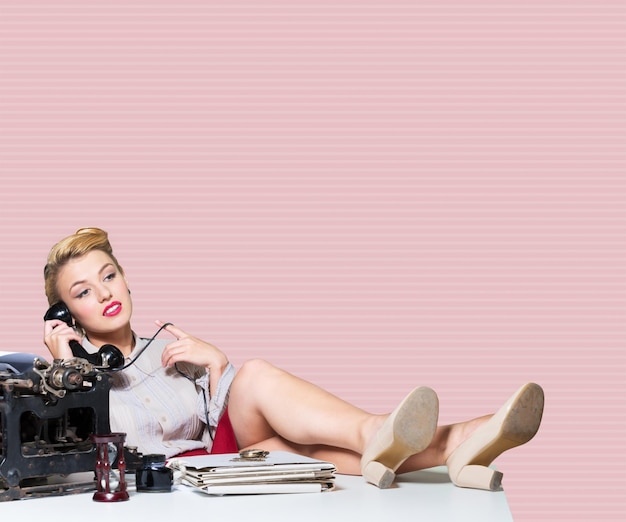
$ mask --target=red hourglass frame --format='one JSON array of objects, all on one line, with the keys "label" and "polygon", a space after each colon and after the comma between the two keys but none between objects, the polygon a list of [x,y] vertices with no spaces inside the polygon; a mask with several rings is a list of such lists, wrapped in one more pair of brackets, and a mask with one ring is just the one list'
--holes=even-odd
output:
[{"label": "red hourglass frame", "polygon": [[[95,442],[97,451],[96,470],[97,491],[94,493],[93,500],[101,502],[111,502],[124,501],[129,499],[125,479],[125,474],[126,464],[124,458],[123,446],[125,441],[126,433],[113,433],[104,435],[92,435],[91,438]],[[110,479],[112,464],[109,459],[109,443],[115,444],[117,448],[118,463],[117,468],[119,472],[119,484],[115,490],[111,491]]]}]

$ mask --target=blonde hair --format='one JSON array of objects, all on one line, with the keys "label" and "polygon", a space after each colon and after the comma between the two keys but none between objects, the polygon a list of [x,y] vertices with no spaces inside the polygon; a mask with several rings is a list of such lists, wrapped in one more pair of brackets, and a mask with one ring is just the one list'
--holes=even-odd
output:
[{"label": "blonde hair", "polygon": [[112,247],[109,241],[107,232],[98,228],[92,227],[90,228],[80,228],[76,233],[65,238],[54,245],[48,254],[47,263],[44,268],[45,291],[49,304],[51,305],[61,300],[57,287],[57,281],[60,270],[71,260],[75,258],[81,257],[92,251],[97,250],[103,251],[109,255],[119,271],[124,273],[113,253]]}]

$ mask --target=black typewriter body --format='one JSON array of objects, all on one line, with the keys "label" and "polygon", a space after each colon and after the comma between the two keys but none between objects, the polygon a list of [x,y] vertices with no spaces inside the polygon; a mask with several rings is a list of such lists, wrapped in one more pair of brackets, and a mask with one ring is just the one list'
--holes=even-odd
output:
[{"label": "black typewriter body", "polygon": [[109,394],[112,377],[86,360],[78,358],[49,362],[35,355],[26,353],[0,353],[0,501],[81,492],[95,488],[95,474],[87,474],[89,478],[83,482],[59,481],[55,478],[95,470],[97,449],[91,435],[110,433],[109,408]]}]

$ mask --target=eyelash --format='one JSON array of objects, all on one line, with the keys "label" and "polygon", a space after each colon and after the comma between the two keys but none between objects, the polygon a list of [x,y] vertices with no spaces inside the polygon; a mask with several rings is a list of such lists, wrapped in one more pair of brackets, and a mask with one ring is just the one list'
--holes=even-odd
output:
[{"label": "eyelash", "polygon": [[[104,281],[110,281],[116,278],[116,274],[117,273],[113,272],[103,277]],[[87,296],[89,292],[89,289],[85,289],[76,296],[76,298],[81,299]]]}]

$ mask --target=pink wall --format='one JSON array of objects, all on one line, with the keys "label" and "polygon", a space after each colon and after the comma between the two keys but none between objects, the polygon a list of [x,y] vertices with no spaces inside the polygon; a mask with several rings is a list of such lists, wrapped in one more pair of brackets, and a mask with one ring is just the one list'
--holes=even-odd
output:
[{"label": "pink wall", "polygon": [[548,401],[541,432],[530,444],[498,458],[514,520],[617,520],[624,512],[626,240],[624,120],[624,3],[612,1],[547,3],[543,1],[420,2],[318,1],[54,1],[0,1],[0,316],[4,318],[2,349],[46,353],[41,343],[44,301],[41,271],[51,244],[83,225],[106,227],[130,281],[136,308],[134,327],[145,336],[154,332],[154,319],[167,320],[222,347],[237,365],[249,357],[265,357],[372,411],[388,411],[415,384],[431,385],[440,393],[442,422],[451,422],[495,410],[519,384],[531,379],[544,385]]}]

